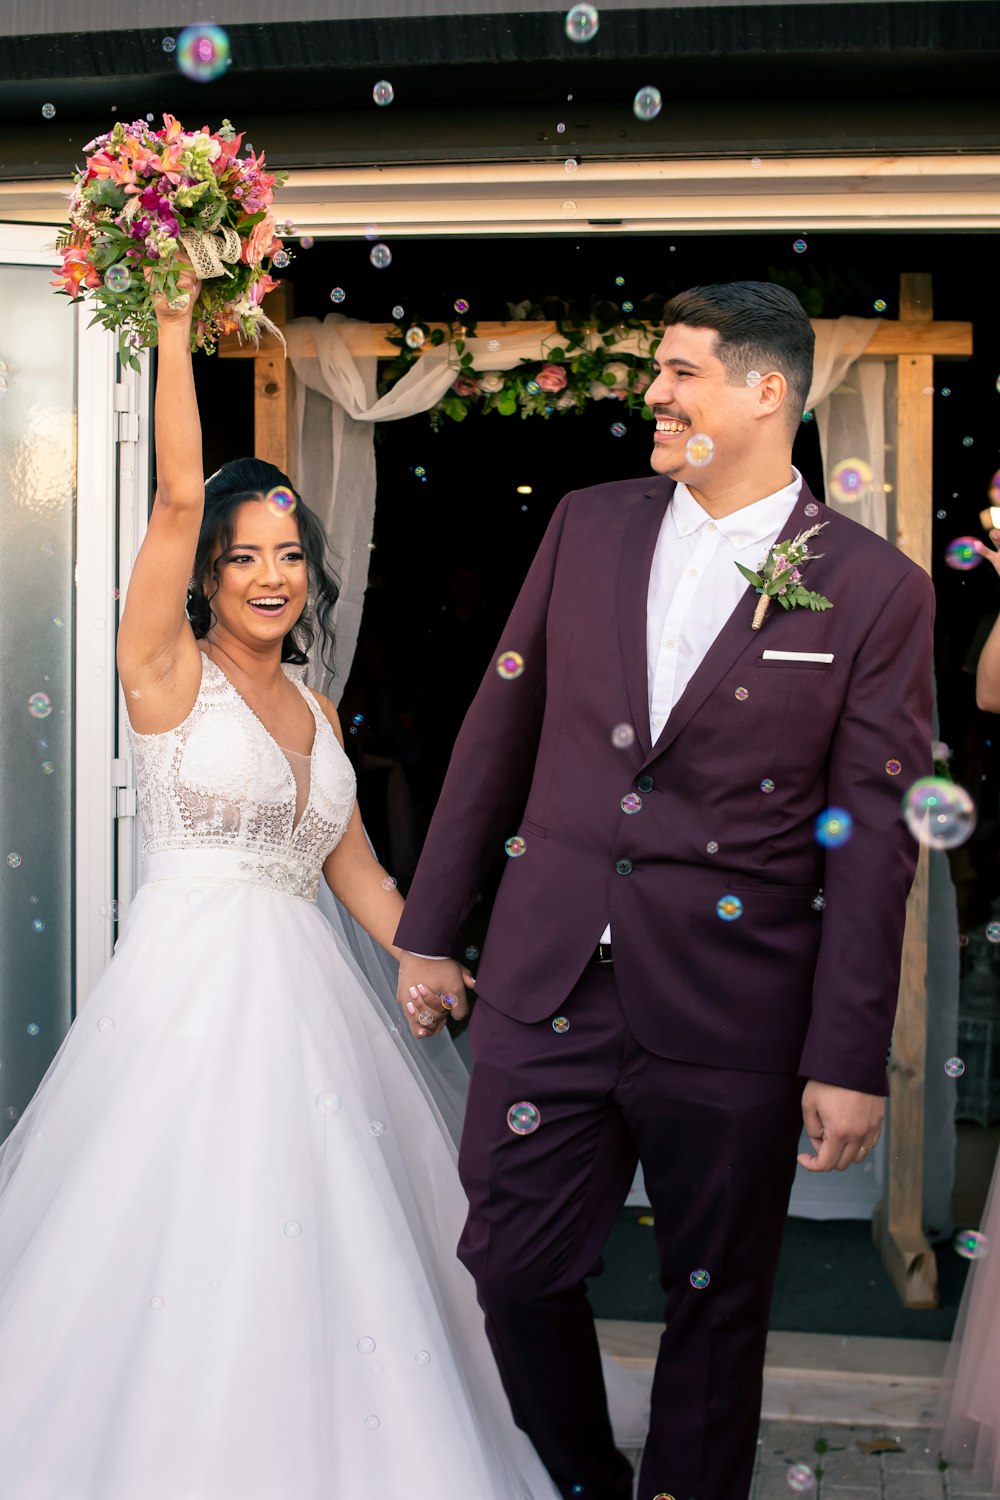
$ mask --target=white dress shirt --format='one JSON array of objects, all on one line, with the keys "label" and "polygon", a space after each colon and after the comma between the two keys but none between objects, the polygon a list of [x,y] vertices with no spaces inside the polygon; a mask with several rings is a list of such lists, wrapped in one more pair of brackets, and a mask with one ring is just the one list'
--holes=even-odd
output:
[{"label": "white dress shirt", "polygon": [[[716,521],[702,507],[684,483],[678,483],[661,525],[653,556],[647,598],[647,674],[651,744],[655,744],[678,700],[748,586],[736,562],[755,570],[782,533],[799,496],[803,477],[793,466],[793,480],[782,489]],[[611,931],[607,925],[600,942],[611,943]]]}]

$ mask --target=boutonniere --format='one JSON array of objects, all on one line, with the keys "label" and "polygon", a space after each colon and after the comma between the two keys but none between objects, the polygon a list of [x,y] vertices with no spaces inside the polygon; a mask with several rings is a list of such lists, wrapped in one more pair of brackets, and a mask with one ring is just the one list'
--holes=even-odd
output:
[{"label": "boutonniere", "polygon": [[802,569],[807,562],[821,555],[809,552],[808,543],[828,523],[824,522],[798,534],[794,539],[774,543],[756,573],[737,562],[736,566],[746,579],[755,586],[759,598],[752,621],[752,629],[760,630],[772,597],[786,610],[807,606],[811,611],[823,611],[832,607],[832,602],[820,594],[806,589],[801,583]]}]

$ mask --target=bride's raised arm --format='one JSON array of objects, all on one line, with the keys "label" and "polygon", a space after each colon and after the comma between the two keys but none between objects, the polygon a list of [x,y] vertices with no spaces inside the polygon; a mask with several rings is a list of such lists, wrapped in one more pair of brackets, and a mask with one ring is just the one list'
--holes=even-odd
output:
[{"label": "bride's raised arm", "polygon": [[128,700],[129,717],[137,731],[149,733],[170,729],[185,716],[184,699],[195,697],[200,666],[198,649],[184,609],[204,510],[204,485],[200,421],[194,385],[190,345],[192,312],[200,286],[193,272],[182,272],[178,285],[187,296],[186,306],[157,298],[158,344],[155,408],[156,496],[146,535],[132,571],[117,640],[117,665]]}]

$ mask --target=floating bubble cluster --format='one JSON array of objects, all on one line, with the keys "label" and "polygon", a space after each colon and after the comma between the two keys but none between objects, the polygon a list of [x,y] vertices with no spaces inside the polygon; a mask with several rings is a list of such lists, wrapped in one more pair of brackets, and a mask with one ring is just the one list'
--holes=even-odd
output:
[{"label": "floating bubble cluster", "polygon": [[501,654],[496,663],[496,670],[499,676],[506,680],[514,680],[523,674],[525,665],[523,657],[517,651],[509,651]]},{"label": "floating bubble cluster", "polygon": [[946,549],[945,562],[952,569],[958,571],[970,571],[980,565],[983,559],[978,547],[977,539],[969,536],[961,536],[951,541]]},{"label": "floating bubble cluster", "polygon": [[703,467],[712,461],[715,453],[715,445],[713,440],[708,434],[695,434],[688,438],[685,447],[685,453],[689,463],[697,467]]},{"label": "floating bubble cluster", "polygon": [[872,484],[873,477],[871,467],[861,458],[848,458],[836,464],[831,474],[830,481],[831,495],[842,502],[851,502],[861,497]]},{"label": "floating bubble cluster", "polygon": [[507,1112],[507,1124],[512,1133],[522,1136],[533,1133],[540,1125],[540,1113],[537,1107],[529,1101],[521,1101],[512,1105]]},{"label": "floating bubble cluster", "polygon": [[191,80],[204,82],[212,81],[222,75],[230,64],[231,58],[230,42],[224,29],[214,25],[196,25],[184,29],[177,40],[177,64],[180,71]]},{"label": "floating bubble cluster", "polygon": [[829,808],[820,814],[816,820],[815,831],[816,840],[825,847],[832,848],[840,847],[849,841],[853,828],[853,820],[850,813],[840,808]]},{"label": "floating bubble cluster", "polygon": [[275,516],[280,517],[294,514],[297,504],[297,500],[293,491],[285,486],[276,486],[266,494],[264,502],[267,509]]},{"label": "floating bubble cluster", "polygon": [[917,841],[933,849],[948,849],[958,847],[970,837],[977,823],[975,806],[968,792],[957,784],[943,778],[929,777],[917,781],[907,792],[903,800],[903,815],[909,831]]},{"label": "floating bubble cluster", "polygon": [[592,4],[575,4],[568,12],[565,18],[565,29],[567,37],[574,43],[583,43],[590,41],[598,32],[600,23],[598,11]]},{"label": "floating bubble cluster", "polygon": [[986,1257],[989,1252],[989,1245],[988,1236],[978,1231],[967,1230],[958,1232],[953,1241],[953,1247],[958,1255],[966,1259],[973,1260],[978,1260]]},{"label": "floating bubble cluster", "polygon": [[637,119],[646,122],[653,120],[658,116],[662,108],[662,96],[660,90],[654,86],[644,86],[637,91],[633,103],[633,112]]}]

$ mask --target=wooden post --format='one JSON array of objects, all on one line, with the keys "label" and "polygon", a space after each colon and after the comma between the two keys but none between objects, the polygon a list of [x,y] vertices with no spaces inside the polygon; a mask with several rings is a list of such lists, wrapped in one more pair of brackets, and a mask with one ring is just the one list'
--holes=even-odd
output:
[{"label": "wooden post", "polygon": [[[886,1200],[879,1204],[873,1220],[873,1235],[889,1274],[906,1307],[931,1309],[940,1305],[936,1260],[922,1230],[924,1122],[924,1089],[927,1029],[928,851],[922,847],[907,912],[899,995],[890,1069],[890,1103]],[[897,545],[929,573],[931,568],[933,355],[929,353],[907,353],[898,355],[897,480]],[[930,275],[905,274],[901,277],[900,319],[911,322],[932,322],[932,288]]]},{"label": "wooden post", "polygon": [[[294,377],[291,365],[278,341],[272,336],[255,352],[250,348],[254,363],[254,452],[256,457],[277,466],[294,482],[294,441],[291,429],[294,410]],[[290,320],[292,313],[292,289],[289,282],[283,280],[264,303],[266,314],[280,328]]]}]

